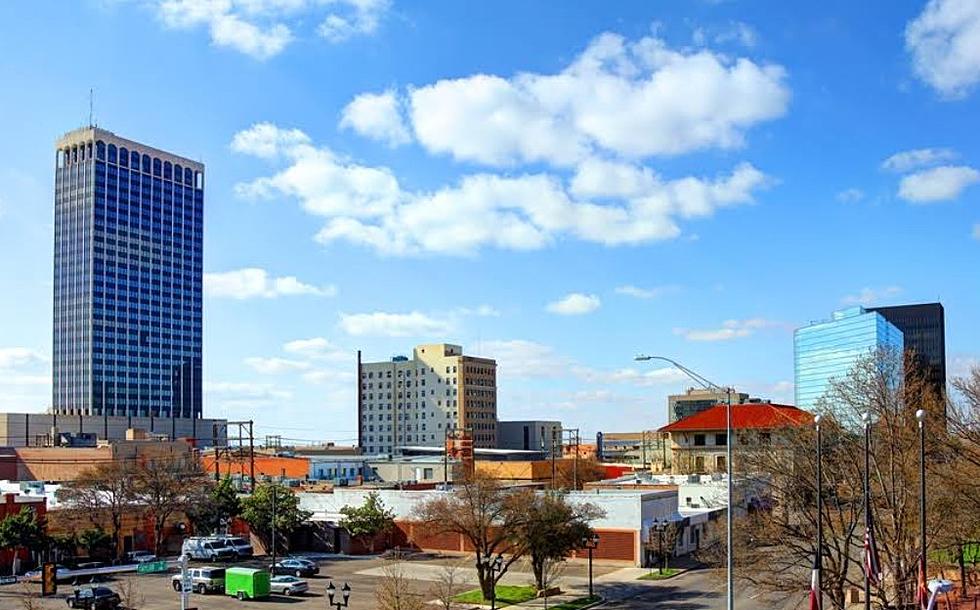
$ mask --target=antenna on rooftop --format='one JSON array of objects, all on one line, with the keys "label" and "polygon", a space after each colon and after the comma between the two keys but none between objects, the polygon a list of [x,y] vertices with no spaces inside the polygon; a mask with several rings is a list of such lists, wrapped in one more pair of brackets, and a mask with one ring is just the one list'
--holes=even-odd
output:
[{"label": "antenna on rooftop", "polygon": [[90,88],[89,113],[89,121],[88,123],[89,127],[94,127],[94,88]]}]

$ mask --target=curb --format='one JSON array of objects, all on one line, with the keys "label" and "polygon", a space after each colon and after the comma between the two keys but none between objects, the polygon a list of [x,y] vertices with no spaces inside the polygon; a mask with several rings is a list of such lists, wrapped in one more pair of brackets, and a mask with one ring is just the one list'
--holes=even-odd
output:
[{"label": "curb", "polygon": [[[645,575],[636,578],[635,580],[639,581],[650,582],[660,582],[670,580],[677,577],[687,573],[691,569],[687,568],[678,568],[674,574],[668,575],[661,578],[653,579],[648,579],[644,578]],[[655,571],[647,573],[656,573]]]}]

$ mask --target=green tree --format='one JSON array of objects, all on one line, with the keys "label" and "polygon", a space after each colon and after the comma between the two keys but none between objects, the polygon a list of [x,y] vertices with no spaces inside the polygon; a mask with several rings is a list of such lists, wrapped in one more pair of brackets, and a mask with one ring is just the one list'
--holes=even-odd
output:
[{"label": "green tree", "polygon": [[569,503],[564,494],[539,494],[534,497],[526,507],[526,518],[517,523],[510,531],[513,545],[525,545],[535,580],[536,587],[540,590],[546,589],[549,566],[562,561],[574,550],[582,548],[584,540],[594,533],[590,523],[605,515],[605,511],[592,504]]},{"label": "green tree", "polygon": [[370,492],[361,506],[344,506],[340,511],[343,517],[339,523],[340,527],[346,529],[352,537],[365,539],[368,544],[370,553],[374,553],[375,542],[377,535],[389,533],[394,528],[394,512],[386,507],[376,492]]},{"label": "green tree", "polygon": [[241,514],[242,506],[235,488],[230,478],[226,477],[219,482],[211,486],[208,492],[200,502],[190,508],[188,514],[196,532],[202,534],[211,534],[219,531],[233,518]]},{"label": "green tree", "polygon": [[99,557],[104,557],[114,555],[112,536],[97,526],[83,531],[78,537],[78,543],[84,549],[90,558]]},{"label": "green tree", "polygon": [[275,502],[275,521],[276,543],[281,545],[283,540],[288,540],[289,535],[297,529],[312,516],[311,512],[299,508],[299,498],[286,486],[276,483],[269,483],[258,486],[252,495],[242,501],[242,518],[266,545],[272,541],[273,521],[273,506]]},{"label": "green tree", "polygon": [[15,552],[21,549],[36,550],[42,548],[45,538],[44,523],[37,516],[34,510],[28,507],[23,507],[20,512],[8,516],[0,522],[0,548],[9,549]]}]

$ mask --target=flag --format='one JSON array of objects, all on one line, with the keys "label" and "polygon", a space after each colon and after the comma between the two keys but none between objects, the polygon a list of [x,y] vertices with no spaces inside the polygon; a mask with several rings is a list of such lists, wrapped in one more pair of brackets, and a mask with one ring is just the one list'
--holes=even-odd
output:
[{"label": "flag", "polygon": [[926,579],[925,570],[925,564],[924,557],[920,556],[916,597],[917,604],[921,610],[931,610],[934,600],[930,594]]},{"label": "flag", "polygon": [[822,594],[820,580],[820,564],[819,555],[817,555],[814,562],[814,566],[812,571],[809,610],[822,610]]},{"label": "flag", "polygon": [[882,580],[881,567],[874,532],[873,515],[869,512],[867,519],[864,546],[864,569],[869,583],[873,586],[879,586]]}]

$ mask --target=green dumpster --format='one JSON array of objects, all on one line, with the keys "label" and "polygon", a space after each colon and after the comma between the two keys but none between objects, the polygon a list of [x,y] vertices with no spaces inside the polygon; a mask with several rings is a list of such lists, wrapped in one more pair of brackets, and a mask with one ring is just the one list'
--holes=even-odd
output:
[{"label": "green dumpster", "polygon": [[248,568],[232,567],[225,570],[225,594],[236,597],[240,600],[266,598],[270,593],[270,575],[268,571]]}]

